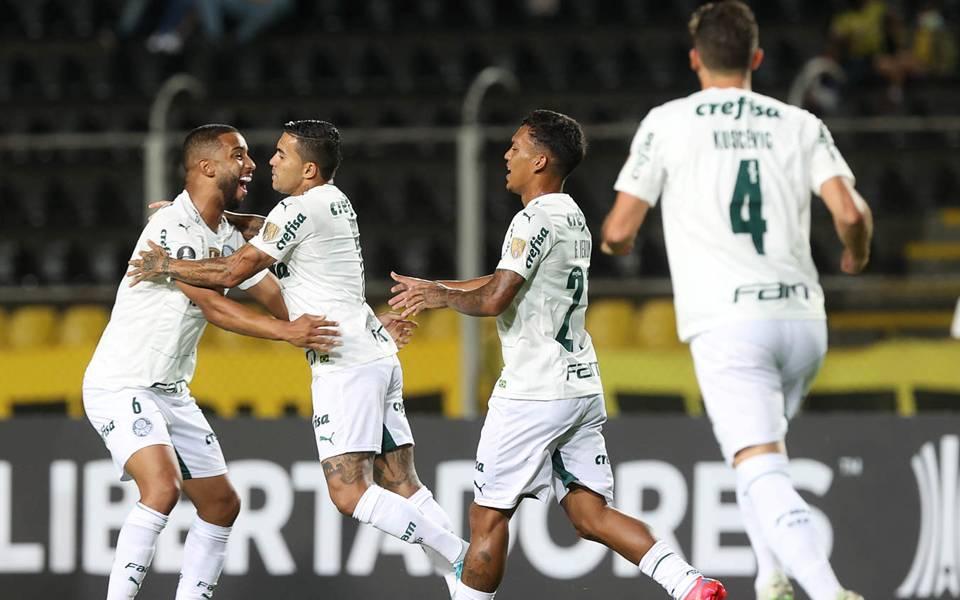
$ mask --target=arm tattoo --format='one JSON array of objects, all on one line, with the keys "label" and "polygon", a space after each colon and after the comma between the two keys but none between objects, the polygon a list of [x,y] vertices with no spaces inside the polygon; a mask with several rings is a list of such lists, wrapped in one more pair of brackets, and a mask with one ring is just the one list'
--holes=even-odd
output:
[{"label": "arm tattoo", "polygon": [[164,275],[169,275],[170,256],[164,252],[162,256],[158,256],[153,253],[144,254],[143,263],[143,270],[149,272],[154,271]]},{"label": "arm tattoo", "polygon": [[173,278],[188,284],[201,287],[227,287],[226,282],[230,272],[228,259],[223,257],[200,260],[201,261],[181,260],[177,259],[172,261],[167,257],[167,263],[164,267],[164,272]]},{"label": "arm tattoo", "polygon": [[485,285],[473,290],[460,292],[456,290],[445,290],[447,297],[447,305],[460,313],[475,316],[488,316],[491,314],[487,305],[493,295],[492,285]]}]

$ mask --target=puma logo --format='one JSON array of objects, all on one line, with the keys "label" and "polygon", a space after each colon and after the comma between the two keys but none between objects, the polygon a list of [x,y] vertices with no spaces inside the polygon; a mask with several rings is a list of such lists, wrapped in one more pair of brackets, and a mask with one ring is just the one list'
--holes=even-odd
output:
[{"label": "puma logo", "polygon": [[473,483],[474,485],[478,490],[481,495],[483,494],[483,489],[487,484],[488,483],[483,484],[481,487],[474,479]]},{"label": "puma logo", "polygon": [[318,442],[322,441],[326,441],[332,444],[333,445],[334,444],[333,437],[335,434],[335,432],[328,437],[328,436],[319,435],[318,433],[317,438]]},{"label": "puma logo", "polygon": [[128,577],[128,580],[136,585],[138,591],[140,589],[141,585],[142,584],[132,577]]}]

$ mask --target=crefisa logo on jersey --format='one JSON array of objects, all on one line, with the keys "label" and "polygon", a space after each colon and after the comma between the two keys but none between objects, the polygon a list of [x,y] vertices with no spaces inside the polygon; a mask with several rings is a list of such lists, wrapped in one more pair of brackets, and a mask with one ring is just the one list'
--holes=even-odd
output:
[{"label": "crefisa logo on jersey", "polygon": [[960,507],[958,495],[958,482],[960,471],[960,435],[944,435],[940,441],[940,455],[938,463],[934,442],[926,442],[911,459],[911,466],[918,485],[921,513],[919,541],[913,563],[908,574],[896,592],[897,598],[960,598],[960,527]]}]

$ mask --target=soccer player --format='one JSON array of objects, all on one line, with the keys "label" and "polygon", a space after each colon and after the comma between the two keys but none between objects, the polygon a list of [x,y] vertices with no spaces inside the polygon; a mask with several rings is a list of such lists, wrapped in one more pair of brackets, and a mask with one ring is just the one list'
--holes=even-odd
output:
[{"label": "soccer player", "polygon": [[505,366],[491,396],[478,447],[474,479],[474,501],[470,510],[471,544],[456,595],[457,600],[492,600],[503,578],[508,546],[508,523],[523,497],[547,499],[552,489],[580,537],[602,543],[636,565],[678,600],[721,599],[727,596],[721,583],[704,577],[663,542],[655,539],[644,523],[612,508],[613,476],[609,462],[595,459],[607,455],[602,429],[606,414],[597,360],[589,334],[584,329],[592,239],[583,214],[573,199],[562,192],[564,180],[583,159],[586,144],[580,124],[566,115],[538,109],[524,118],[506,153],[506,189],[520,196],[523,207],[513,218],[504,241],[501,259],[494,274],[470,280],[434,282],[397,275],[390,305],[405,308],[402,318],[425,309],[447,307],[472,316],[496,316]]},{"label": "soccer player", "polygon": [[173,260],[154,243],[150,252],[141,252],[142,259],[130,261],[138,278],[163,276],[201,286],[231,286],[275,263],[284,299],[292,315],[319,310],[338,323],[341,346],[330,352],[307,352],[313,373],[312,390],[316,441],[331,499],[340,511],[408,543],[422,544],[437,570],[445,574],[452,593],[456,570],[466,551],[466,543],[451,532],[449,518],[418,478],[414,465],[413,438],[403,407],[401,366],[396,357],[397,347],[365,301],[364,272],[356,213],[348,197],[331,182],[341,160],[340,132],[326,121],[306,120],[286,123],[271,161],[274,189],[290,197],[281,200],[266,218],[258,235],[231,256],[199,261]]},{"label": "soccer player", "polygon": [[614,188],[619,193],[602,229],[602,251],[613,254],[628,254],[649,209],[661,198],[664,231],[681,341],[689,342],[703,399],[724,458],[736,471],[738,504],[757,560],[756,596],[763,600],[794,598],[789,573],[813,600],[855,599],[861,596],[842,589],[817,538],[808,506],[791,484],[784,444],[788,418],[794,415],[821,365],[828,343],[823,299],[809,244],[811,191],[823,198],[844,248],[839,264],[845,273],[858,274],[868,263],[872,226],[871,212],[854,187],[854,177],[823,123],[810,113],[751,91],[751,74],[763,60],[754,13],[740,0],[705,4],[694,12],[689,24],[693,42],[689,63],[700,79],[702,91],[652,109],[640,125]]},{"label": "soccer player", "polygon": [[[262,315],[224,297],[221,290],[199,288],[178,282],[164,281],[132,288],[121,281],[110,320],[98,344],[83,381],[84,408],[91,423],[100,434],[124,480],[135,479],[141,496],[120,530],[106,600],[135,598],[152,560],[158,536],[183,491],[195,504],[198,514],[187,535],[181,577],[176,596],[177,600],[211,598],[222,569],[228,536],[241,505],[226,475],[226,466],[218,439],[187,388],[196,367],[196,347],[207,321],[245,335],[280,340],[321,353],[333,347],[335,332],[322,327],[335,324],[307,314],[290,323],[276,280],[264,270],[236,283],[278,318]],[[223,209],[235,207],[243,199],[255,165],[248,155],[246,141],[235,128],[224,125],[202,125],[188,134],[184,142],[185,190],[145,226],[134,251],[146,248],[148,239],[159,239],[164,250],[186,259],[230,254],[244,242],[239,232],[223,218]]]}]

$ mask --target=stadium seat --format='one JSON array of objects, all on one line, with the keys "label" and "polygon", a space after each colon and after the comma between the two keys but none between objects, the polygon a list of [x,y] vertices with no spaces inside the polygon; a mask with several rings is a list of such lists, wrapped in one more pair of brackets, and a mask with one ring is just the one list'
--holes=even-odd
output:
[{"label": "stadium seat", "polygon": [[634,330],[631,326],[634,315],[634,305],[630,300],[620,299],[601,299],[590,303],[586,313],[586,328],[597,348],[605,350],[628,348],[634,341]]},{"label": "stadium seat", "polygon": [[0,350],[6,347],[7,343],[9,324],[9,318],[6,311],[0,308]]},{"label": "stadium seat", "polygon": [[109,314],[106,308],[99,305],[75,305],[66,309],[63,314],[58,332],[60,345],[88,345],[92,346],[97,343],[109,319]]},{"label": "stadium seat", "polygon": [[22,350],[50,346],[56,339],[57,315],[54,307],[46,305],[36,305],[34,306],[25,306],[14,310],[10,317],[8,325],[8,344],[11,349]]},{"label": "stadium seat", "polygon": [[639,347],[651,349],[674,349],[680,347],[681,343],[677,337],[676,324],[676,317],[672,300],[667,299],[648,300],[636,313],[634,321],[636,340]]}]

